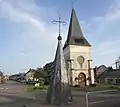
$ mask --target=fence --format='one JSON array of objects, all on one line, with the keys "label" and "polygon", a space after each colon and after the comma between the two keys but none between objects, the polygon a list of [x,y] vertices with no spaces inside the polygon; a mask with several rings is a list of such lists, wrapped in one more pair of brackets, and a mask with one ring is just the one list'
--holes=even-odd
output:
[{"label": "fence", "polygon": [[[118,90],[105,90],[103,91],[99,91],[87,92],[86,97],[85,95],[86,103],[86,107],[89,107],[89,103],[90,105],[89,100],[89,95],[91,94],[100,93],[113,92],[118,92]],[[93,102],[93,104],[97,103],[101,103],[105,102],[104,99],[103,101]]]}]

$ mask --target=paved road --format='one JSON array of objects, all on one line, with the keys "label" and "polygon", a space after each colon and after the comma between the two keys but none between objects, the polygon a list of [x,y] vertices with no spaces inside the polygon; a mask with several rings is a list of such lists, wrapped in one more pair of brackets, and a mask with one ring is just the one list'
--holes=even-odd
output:
[{"label": "paved road", "polygon": [[[44,102],[45,97],[46,93],[45,92],[37,93],[24,93],[23,91],[24,85],[14,82],[10,81],[4,84],[0,84],[0,107],[22,107],[23,103],[24,104],[28,105],[28,107],[55,107],[52,105],[45,105]],[[105,93],[93,94],[89,95],[89,107],[120,107],[120,92],[109,92]],[[86,92],[74,91],[73,94],[73,100],[74,100],[72,104],[68,106],[71,107],[86,107],[86,102],[85,98]],[[65,107],[67,106],[63,106],[61,107]]]},{"label": "paved road", "polygon": [[0,91],[4,92],[7,91],[10,93],[19,93],[23,92],[24,85],[21,84],[13,81],[7,81],[6,83],[2,84],[0,84]]},{"label": "paved road", "polygon": [[120,107],[120,92],[118,91],[113,91],[115,92],[111,91],[113,92],[98,93],[91,94],[88,98],[89,98],[89,107]]}]

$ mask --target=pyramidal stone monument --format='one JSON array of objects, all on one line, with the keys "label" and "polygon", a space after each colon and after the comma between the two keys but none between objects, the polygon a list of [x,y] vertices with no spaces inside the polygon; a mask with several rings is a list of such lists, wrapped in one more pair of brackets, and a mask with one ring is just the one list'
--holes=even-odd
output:
[{"label": "pyramidal stone monument", "polygon": [[72,102],[72,96],[70,87],[68,78],[68,74],[67,70],[64,56],[63,52],[62,43],[62,38],[60,35],[58,38],[58,43],[55,57],[54,64],[54,71],[51,77],[51,79],[48,90],[47,89],[46,103],[49,104],[59,105],[68,104],[70,102]]}]

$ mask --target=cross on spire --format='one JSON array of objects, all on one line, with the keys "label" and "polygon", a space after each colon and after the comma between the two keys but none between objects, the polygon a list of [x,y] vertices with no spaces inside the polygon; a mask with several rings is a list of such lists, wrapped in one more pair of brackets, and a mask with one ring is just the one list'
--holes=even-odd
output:
[{"label": "cross on spire", "polygon": [[66,22],[61,20],[61,17],[59,13],[58,17],[59,15],[58,20],[53,20],[52,22],[53,24],[57,24],[58,22],[59,26],[59,35],[60,37],[61,29],[61,24],[66,24]]}]

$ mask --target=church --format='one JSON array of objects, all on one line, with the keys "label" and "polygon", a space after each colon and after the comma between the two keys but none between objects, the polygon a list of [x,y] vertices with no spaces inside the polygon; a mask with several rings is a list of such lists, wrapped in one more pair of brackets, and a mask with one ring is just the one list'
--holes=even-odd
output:
[{"label": "church", "polygon": [[89,85],[94,84],[94,75],[92,67],[91,49],[91,45],[84,36],[81,29],[79,22],[74,9],[72,9],[70,21],[69,26],[68,32],[67,39],[63,47],[63,50],[65,59],[67,66],[69,78],[69,82],[71,86],[81,86],[79,87],[87,86],[91,86]]}]

